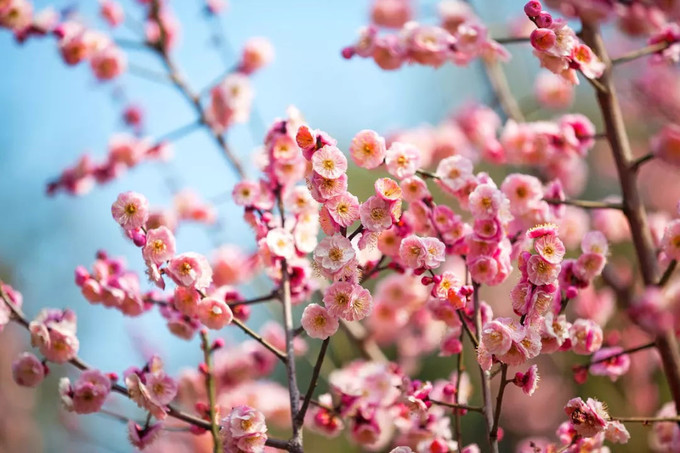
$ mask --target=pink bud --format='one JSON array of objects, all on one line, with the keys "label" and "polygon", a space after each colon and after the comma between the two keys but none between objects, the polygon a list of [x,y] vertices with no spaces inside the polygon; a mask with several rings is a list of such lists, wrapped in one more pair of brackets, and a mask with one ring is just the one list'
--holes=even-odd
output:
[{"label": "pink bud", "polygon": [[553,18],[552,18],[551,14],[545,11],[541,11],[538,15],[535,20],[536,25],[541,28],[547,28],[551,26],[553,22]]},{"label": "pink bud", "polygon": [[421,283],[425,286],[427,286],[433,283],[433,279],[431,277],[427,276],[423,276],[421,279]]},{"label": "pink bud", "polygon": [[134,244],[138,247],[143,247],[146,243],[146,235],[140,230],[130,231],[130,236],[133,241]]},{"label": "pink bud", "polygon": [[571,299],[576,298],[578,295],[578,290],[577,288],[573,286],[569,286],[565,292],[565,294],[566,298]]},{"label": "pink bud", "polygon": [[350,59],[355,55],[355,51],[354,47],[349,46],[344,48],[343,48],[341,52],[342,57],[346,59]]},{"label": "pink bud", "polygon": [[84,283],[89,277],[89,272],[82,266],[77,266],[75,270],[75,282],[77,286],[82,286]]},{"label": "pink bud", "polygon": [[198,436],[199,435],[203,435],[206,431],[206,429],[200,427],[195,425],[191,425],[189,429],[191,433]]},{"label": "pink bud", "polygon": [[240,321],[244,322],[248,320],[251,312],[251,308],[246,305],[235,305],[231,306],[234,317]]},{"label": "pink bud", "polygon": [[117,373],[113,372],[110,372],[105,375],[113,382],[114,382],[118,381],[119,377]]},{"label": "pink bud", "polygon": [[213,343],[211,348],[213,351],[221,348],[224,347],[225,343],[225,341],[221,338],[217,338]]},{"label": "pink bud", "polygon": [[209,374],[209,370],[207,364],[205,363],[200,363],[198,367],[198,368],[201,373],[206,375]]},{"label": "pink bud", "polygon": [[542,6],[540,2],[535,0],[531,0],[526,3],[524,7],[524,11],[527,16],[531,18],[535,17],[539,15],[542,9]]},{"label": "pink bud", "polygon": [[531,43],[534,48],[541,51],[545,51],[551,49],[555,45],[556,41],[556,36],[554,32],[550,29],[544,28],[538,28],[533,31],[530,36]]}]

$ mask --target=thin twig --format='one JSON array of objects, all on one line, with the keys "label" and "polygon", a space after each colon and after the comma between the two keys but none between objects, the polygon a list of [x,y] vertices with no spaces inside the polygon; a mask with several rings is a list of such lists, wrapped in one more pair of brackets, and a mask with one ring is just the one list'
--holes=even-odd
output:
[{"label": "thin twig", "polygon": [[652,342],[641,345],[623,350],[617,353],[612,354],[605,357],[600,358],[581,365],[575,366],[578,368],[583,368],[588,369],[590,366],[601,363],[606,362],[624,355],[631,354],[637,352],[655,347],[656,343],[655,342]]},{"label": "thin twig", "polygon": [[315,363],[312,375],[308,389],[305,395],[303,403],[295,419],[295,423],[297,423],[301,426],[303,422],[317,384],[321,369],[330,340],[330,337],[323,340],[316,363]]},{"label": "thin twig", "polygon": [[604,202],[600,201],[582,200],[565,199],[565,200],[550,198],[543,198],[547,203],[555,205],[567,205],[579,207],[586,209],[610,209],[623,210],[623,204],[621,203]]},{"label": "thin twig", "polygon": [[666,417],[610,417],[610,421],[617,421],[625,423],[638,423],[647,424],[669,422],[680,422],[680,416],[670,416]]},{"label": "thin twig", "polygon": [[641,48],[618,57],[611,60],[611,65],[616,65],[624,63],[635,60],[642,57],[660,52],[669,47],[670,44],[667,42],[660,42]]},{"label": "thin twig", "polygon": [[498,432],[500,416],[502,408],[503,398],[506,387],[510,381],[507,380],[507,364],[501,364],[501,380],[496,402],[495,413],[494,412],[493,425],[490,434],[490,438],[496,441],[498,440]]},{"label": "thin twig", "polygon": [[242,331],[252,338],[258,342],[267,349],[278,357],[282,362],[288,363],[287,354],[281,351],[263,338],[262,336],[255,332],[238,319],[234,317],[232,323],[239,327]]},{"label": "thin twig", "polygon": [[500,44],[506,45],[509,44],[527,43],[530,42],[531,37],[513,37],[511,36],[509,37],[491,38],[495,41]]},{"label": "thin twig", "polygon": [[[489,372],[480,367],[479,368],[481,377],[484,414],[486,420],[487,432],[489,438],[489,442],[492,453],[499,453],[498,437],[493,435],[494,418],[493,405],[491,398],[491,390]],[[473,296],[475,320],[475,324],[478,335],[482,330],[482,325],[481,302],[479,296],[480,284],[473,282],[474,291]]]},{"label": "thin twig", "polygon": [[454,409],[471,411],[474,412],[483,413],[484,408],[476,406],[471,406],[463,404],[453,403],[449,403],[442,401],[429,398],[429,401],[434,404]]},{"label": "thin twig", "polygon": [[212,353],[207,330],[202,329],[200,333],[201,341],[201,347],[203,351],[204,358],[204,362],[206,366],[205,373],[205,379],[209,405],[209,410],[211,429],[210,429],[213,440],[213,453],[220,453],[222,450],[222,443],[219,429],[216,396],[216,385],[214,377],[212,359]]},{"label": "thin twig", "polygon": [[654,159],[655,155],[652,153],[648,153],[637,159],[633,161],[630,165],[630,167],[631,171],[636,172],[640,169],[643,164]]},{"label": "thin twig", "polygon": [[670,279],[677,266],[677,262],[676,260],[672,260],[666,269],[664,273],[657,284],[657,286],[662,287],[666,285]]},{"label": "thin twig", "polygon": [[231,307],[242,305],[251,305],[278,299],[279,295],[276,289],[269,294],[262,296],[250,299],[239,301],[234,301],[227,304]]}]

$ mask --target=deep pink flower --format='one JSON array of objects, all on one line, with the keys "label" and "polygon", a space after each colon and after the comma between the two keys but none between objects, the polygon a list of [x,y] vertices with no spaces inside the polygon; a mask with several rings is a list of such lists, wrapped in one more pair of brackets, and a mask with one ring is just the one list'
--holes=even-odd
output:
[{"label": "deep pink flower", "polygon": [[607,376],[613,381],[616,381],[620,376],[626,374],[630,367],[630,355],[624,354],[608,359],[606,358],[619,354],[623,351],[622,347],[614,347],[602,348],[595,352],[591,358],[591,362],[600,362],[590,365],[589,370],[592,375]]},{"label": "deep pink flower", "polygon": [[535,285],[539,286],[553,283],[557,280],[561,267],[559,264],[554,264],[547,261],[538,255],[534,255],[527,261],[527,273],[529,281]]},{"label": "deep pink flower", "polygon": [[534,393],[538,386],[539,378],[537,365],[533,364],[525,373],[517,372],[513,381],[515,385],[521,388],[524,393],[530,396]]},{"label": "deep pink flower", "polygon": [[137,424],[132,420],[127,423],[128,431],[128,438],[132,445],[140,450],[144,449],[156,441],[162,433],[163,423],[161,422],[152,423],[144,427]]},{"label": "deep pink flower", "polygon": [[592,354],[600,349],[603,341],[603,335],[602,328],[592,320],[582,319],[577,319],[570,328],[569,332],[572,344],[572,349],[575,353],[585,355]]}]

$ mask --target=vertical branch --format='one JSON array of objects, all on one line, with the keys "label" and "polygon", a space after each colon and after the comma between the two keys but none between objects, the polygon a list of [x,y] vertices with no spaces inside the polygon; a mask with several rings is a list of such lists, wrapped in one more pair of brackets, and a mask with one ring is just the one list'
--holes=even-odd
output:
[{"label": "vertical branch", "polygon": [[216,404],[216,385],[213,372],[212,353],[207,330],[203,329],[200,331],[201,347],[203,351],[205,367],[204,371],[205,375],[206,388],[208,397],[211,432],[213,439],[213,452],[218,453],[222,452],[222,444],[219,429],[219,425],[217,419],[218,415]]},{"label": "vertical branch", "polygon": [[505,389],[507,385],[510,381],[507,380],[507,372],[508,364],[501,364],[501,379],[500,386],[498,392],[494,416],[492,430],[491,428],[490,437],[493,439],[498,440],[498,433],[499,423]]},{"label": "vertical branch", "polygon": [[[603,89],[597,89],[597,97],[605,125],[605,131],[615,161],[623,198],[623,211],[628,221],[637,257],[645,286],[656,285],[658,272],[655,250],[644,206],[641,201],[636,180],[636,170],[617,95],[611,76],[612,63],[609,57],[597,25],[583,21],[582,35],[584,40],[608,67],[600,80]],[[673,330],[660,334],[656,339],[657,346],[661,356],[664,370],[677,410],[680,410],[680,352]]]},{"label": "vertical branch", "polygon": [[[483,411],[487,426],[487,432],[489,437],[489,441],[492,453],[498,453],[499,451],[498,441],[497,437],[492,436],[494,423],[494,414],[491,394],[490,375],[488,371],[484,370],[480,366],[483,402]],[[482,329],[482,323],[480,305],[479,294],[480,284],[473,282],[474,291],[473,295],[475,324],[478,336],[480,336]]]},{"label": "vertical branch", "polygon": [[[286,344],[286,354],[288,358],[286,362],[286,368],[290,399],[290,405],[292,428],[293,432],[289,447],[290,453],[302,453],[302,432],[301,428],[296,421],[300,406],[300,394],[297,382],[295,364],[293,343],[295,335],[295,329],[293,324],[290,279],[287,262],[284,258],[281,262],[281,289],[280,293],[283,306],[284,325]],[[282,199],[282,189],[280,186],[276,191],[276,196],[278,208],[281,219],[281,226],[285,227],[285,212]]]},{"label": "vertical branch", "polygon": [[484,61],[483,63],[488,81],[500,105],[502,110],[508,118],[518,122],[524,122],[524,117],[517,101],[511,91],[503,69],[498,61]]},{"label": "vertical branch", "polygon": [[307,391],[301,408],[298,413],[294,422],[301,427],[303,425],[305,416],[314,393],[328,346],[330,341],[330,337],[327,337],[322,343],[320,351],[316,362],[313,371],[309,386]]}]

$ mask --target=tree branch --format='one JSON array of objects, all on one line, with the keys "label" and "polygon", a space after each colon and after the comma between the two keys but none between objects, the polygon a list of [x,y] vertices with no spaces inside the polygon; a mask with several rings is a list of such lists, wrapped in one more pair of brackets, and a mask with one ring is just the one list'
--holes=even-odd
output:
[{"label": "tree branch", "polygon": [[209,405],[209,410],[211,429],[210,429],[213,439],[213,453],[222,453],[222,443],[219,431],[219,427],[216,398],[216,385],[213,372],[212,353],[207,330],[202,329],[200,333],[201,341],[201,347],[203,351],[204,358],[204,362],[206,366],[205,373],[205,379]]},{"label": "tree branch", "polygon": [[330,340],[330,337],[323,340],[319,354],[313,370],[311,380],[302,405],[296,417],[294,422],[302,426],[307,411],[317,384],[321,369]]}]

